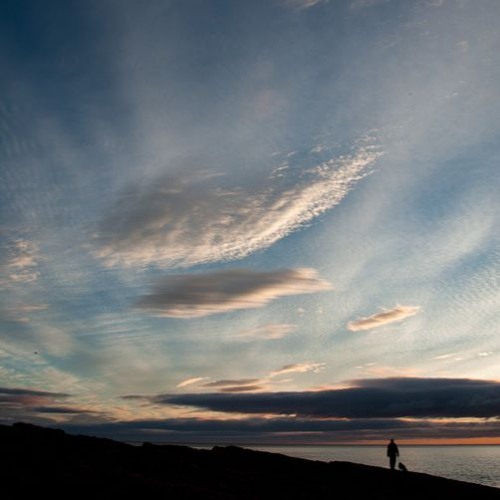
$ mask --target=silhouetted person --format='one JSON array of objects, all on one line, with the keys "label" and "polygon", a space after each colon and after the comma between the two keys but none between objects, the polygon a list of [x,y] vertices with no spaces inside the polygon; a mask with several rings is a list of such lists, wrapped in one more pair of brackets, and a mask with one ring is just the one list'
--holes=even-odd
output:
[{"label": "silhouetted person", "polygon": [[394,439],[391,439],[389,445],[388,443],[387,451],[387,455],[389,458],[391,471],[395,469],[396,459],[399,455],[399,452],[398,447],[394,441]]}]

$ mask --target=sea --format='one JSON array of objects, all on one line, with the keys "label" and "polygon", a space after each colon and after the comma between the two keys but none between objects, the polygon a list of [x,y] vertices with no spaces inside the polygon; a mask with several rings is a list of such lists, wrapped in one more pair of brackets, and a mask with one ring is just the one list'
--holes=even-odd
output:
[{"label": "sea", "polygon": [[[500,445],[477,445],[420,446],[416,445],[406,446],[399,445],[400,461],[411,471],[423,473],[500,488]],[[248,448],[313,460],[330,461],[345,461],[381,467],[388,467],[388,459],[386,455],[386,447],[368,445],[346,446],[332,445],[310,446],[288,445],[284,446],[268,445],[244,445]]]}]

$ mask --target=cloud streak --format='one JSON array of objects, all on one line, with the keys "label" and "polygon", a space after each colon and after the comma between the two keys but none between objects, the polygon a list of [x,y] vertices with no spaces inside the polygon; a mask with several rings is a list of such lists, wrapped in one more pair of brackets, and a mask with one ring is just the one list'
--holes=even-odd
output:
[{"label": "cloud streak", "polygon": [[208,379],[206,378],[208,377],[191,377],[193,378],[189,378],[182,381],[175,387],[180,388],[198,384],[203,381]]},{"label": "cloud streak", "polygon": [[286,374],[295,373],[301,373],[312,372],[316,373],[323,369],[326,363],[308,362],[303,363],[299,363],[286,365],[279,369],[275,370],[271,372],[270,377],[274,377]]},{"label": "cloud streak", "polygon": [[281,297],[314,293],[332,289],[331,285],[326,281],[320,278],[315,270],[306,268],[260,272],[242,269],[237,269],[201,274],[169,276],[160,281],[154,288],[151,294],[145,296],[138,302],[137,307],[145,310],[155,315],[176,318],[192,318],[244,309],[260,308],[272,301]]},{"label": "cloud streak", "polygon": [[259,382],[259,379],[237,379],[235,380],[218,380],[213,382],[209,382],[203,385],[204,387],[215,388],[219,388],[235,386],[240,386],[253,385]]},{"label": "cloud streak", "polygon": [[303,9],[307,9],[321,3],[325,3],[329,1],[327,0],[284,0],[285,5],[291,8],[294,8],[302,10]]},{"label": "cloud streak", "polygon": [[351,8],[354,9],[361,9],[370,8],[385,4],[391,2],[391,0],[356,0],[351,3]]},{"label": "cloud streak", "polygon": [[297,329],[297,325],[284,323],[271,323],[239,332],[232,337],[236,340],[242,341],[265,340],[278,340],[285,337]]},{"label": "cloud streak", "polygon": [[233,393],[250,392],[259,391],[263,389],[263,386],[255,384],[253,385],[240,385],[223,387],[219,390],[224,393]]},{"label": "cloud streak", "polygon": [[70,394],[35,390],[22,388],[14,388],[0,387],[0,409],[4,410],[6,414],[14,414],[21,411],[21,416],[25,412],[39,412],[39,408],[47,408],[60,400],[64,400],[70,397]]},{"label": "cloud streak", "polygon": [[265,249],[338,204],[364,175],[380,154],[366,147],[351,156],[344,156],[309,167],[299,165],[292,169],[288,163],[282,164],[260,185],[242,187],[239,181],[228,176],[201,171],[189,174],[184,170],[174,175],[165,176],[145,185],[135,185],[119,196],[93,237],[97,247],[96,253],[107,265],[142,266],[153,264],[167,268],[186,267],[199,264],[241,259],[259,250]]},{"label": "cloud streak", "polygon": [[260,384],[264,382],[259,379],[237,379],[233,380],[219,380],[212,382],[207,383],[202,386],[208,388],[214,388],[222,392],[236,393],[239,392],[250,392],[260,390],[263,388]]},{"label": "cloud streak", "polygon": [[33,412],[45,414],[73,415],[78,414],[76,415],[87,414],[96,414],[100,412],[84,408],[75,407],[57,406],[42,406],[38,407],[34,407],[31,409]]},{"label": "cloud streak", "polygon": [[70,394],[45,391],[36,390],[20,388],[12,388],[0,387],[0,395],[4,396],[6,395],[15,397],[16,396],[35,396],[44,397],[65,398],[69,397]]},{"label": "cloud streak", "polygon": [[398,322],[415,315],[419,312],[420,308],[419,306],[398,306],[390,310],[384,310],[383,312],[375,314],[371,316],[352,321],[347,324],[347,328],[351,331],[360,331],[374,329],[394,322]]},{"label": "cloud streak", "polygon": [[[271,372],[267,376],[260,378],[224,379],[210,381],[210,377],[195,377],[184,380],[175,387],[182,388],[193,385],[197,385],[205,389],[214,389],[220,392],[246,392],[261,391],[270,384],[283,382],[285,380],[273,380],[277,377],[294,373],[305,373],[310,372],[317,373],[323,369],[326,363],[310,362],[303,362],[301,363],[289,364]],[[148,396],[125,396],[126,399],[139,399],[150,400],[155,399]]]},{"label": "cloud streak", "polygon": [[0,309],[0,313],[7,319],[14,321],[25,323],[30,322],[33,315],[48,309],[48,304],[30,304],[14,303],[14,304],[7,306],[3,309]]}]

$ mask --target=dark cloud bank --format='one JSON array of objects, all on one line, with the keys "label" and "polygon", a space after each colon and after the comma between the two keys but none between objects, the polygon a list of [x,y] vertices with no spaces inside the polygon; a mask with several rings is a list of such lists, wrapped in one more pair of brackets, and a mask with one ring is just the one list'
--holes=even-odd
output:
[{"label": "dark cloud bank", "polygon": [[58,415],[75,415],[97,414],[98,412],[74,406],[64,405],[60,405],[61,400],[66,401],[71,398],[71,394],[36,390],[23,388],[12,388],[0,387],[0,423],[10,423],[18,420],[47,425],[51,423],[51,416]]},{"label": "dark cloud bank", "polygon": [[161,395],[154,398],[154,403],[183,405],[215,411],[234,413],[293,415],[312,418],[399,418],[407,417],[420,418],[500,417],[500,383],[492,381],[461,379],[390,378],[388,379],[371,379],[354,381],[354,387],[343,389],[317,391],[244,394],[224,394],[218,393],[171,395]]},{"label": "dark cloud bank", "polygon": [[[55,404],[58,399],[65,399],[68,395],[20,389],[0,389],[0,409],[14,416],[22,406],[27,415],[68,414],[66,424],[56,423],[68,431],[131,440],[182,442],[200,442],[277,443],[296,442],[323,443],[383,439],[394,436],[399,439],[466,438],[487,438],[500,436],[500,382],[487,380],[416,378],[361,379],[351,382],[351,388],[298,392],[228,393],[164,394],[153,396],[123,396],[124,401],[138,400],[142,405],[190,407],[202,411],[191,418],[179,418],[118,421],[96,415],[86,421],[78,419],[78,409]],[[221,418],[203,416],[204,410],[221,412]],[[211,385],[218,385],[236,381],[219,381]],[[81,410],[80,418],[90,411]]]},{"label": "dark cloud bank", "polygon": [[[500,382],[484,380],[458,379],[390,378],[352,381],[350,388],[318,391],[240,394],[234,393],[208,393],[144,396],[143,401],[155,405],[176,405],[226,413],[224,418],[202,417],[156,420],[138,420],[131,422],[110,422],[83,427],[67,427],[70,431],[87,432],[130,439],[161,440],[173,442],[230,442],[249,443],[262,442],[271,443],[298,442],[319,443],[385,439],[389,436],[410,439],[498,437],[500,429]],[[247,418],[241,418],[241,414],[247,414]]]}]

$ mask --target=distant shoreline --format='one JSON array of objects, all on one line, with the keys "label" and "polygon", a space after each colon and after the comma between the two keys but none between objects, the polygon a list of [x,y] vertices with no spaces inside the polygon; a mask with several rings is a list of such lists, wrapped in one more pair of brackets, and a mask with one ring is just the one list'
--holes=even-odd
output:
[{"label": "distant shoreline", "polygon": [[[244,443],[236,441],[229,443],[216,442],[212,443],[208,443],[183,441],[175,442],[167,441],[121,440],[114,438],[118,441],[133,445],[142,445],[145,441],[156,445],[179,446],[204,447],[208,448],[212,447],[235,446],[246,448],[259,447],[360,447],[383,448],[387,445],[381,444],[325,444],[321,443],[305,444],[296,444],[292,443],[280,444],[258,443]],[[403,444],[404,448],[419,447],[499,447],[500,444]]]}]

